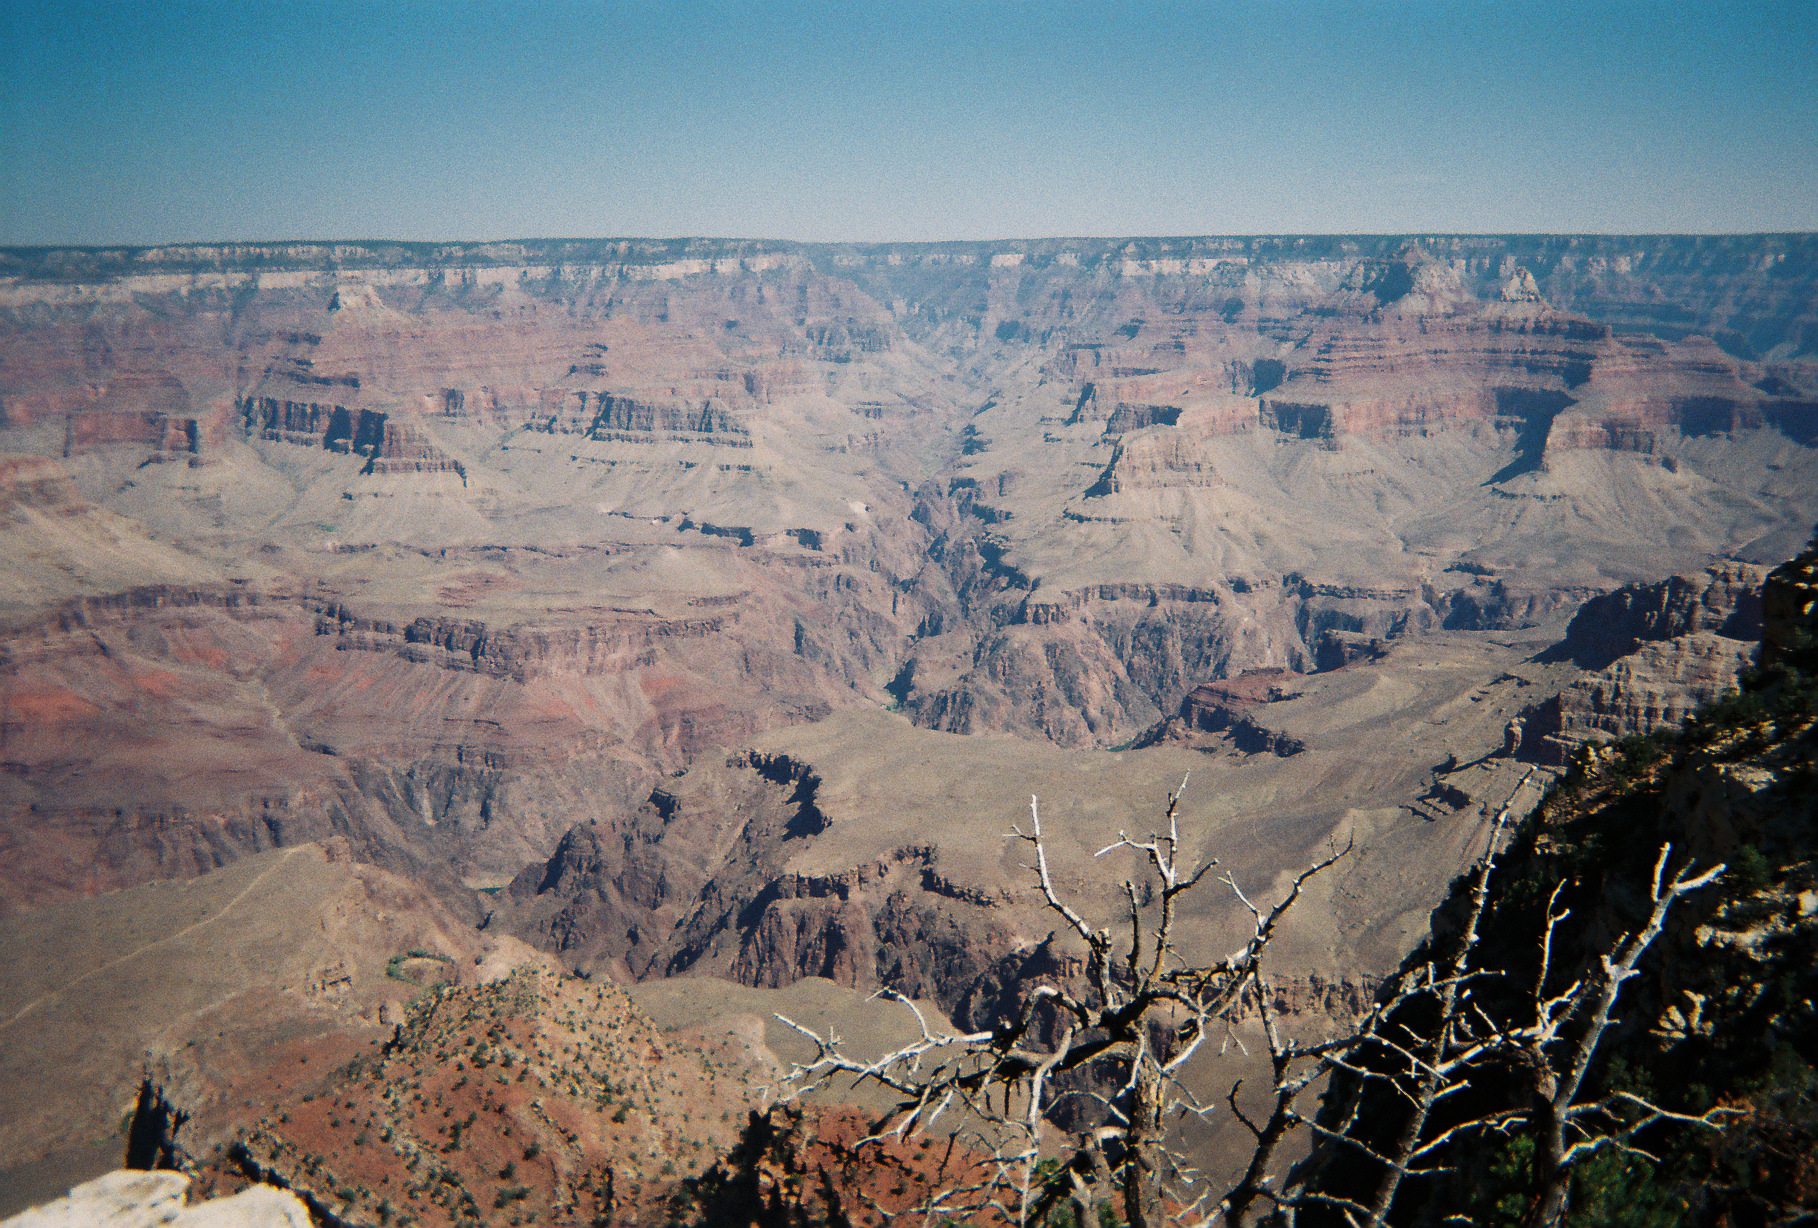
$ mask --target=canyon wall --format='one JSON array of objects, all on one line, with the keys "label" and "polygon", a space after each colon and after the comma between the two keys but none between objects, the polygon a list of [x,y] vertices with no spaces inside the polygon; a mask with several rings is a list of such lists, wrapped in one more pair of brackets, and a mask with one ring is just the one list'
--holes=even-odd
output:
[{"label": "canyon wall", "polygon": [[[205,868],[272,844],[338,833],[372,859],[462,889],[501,888],[564,848],[572,876],[604,857],[565,836],[583,819],[620,839],[668,775],[721,758],[771,730],[888,704],[923,728],[1092,749],[1137,741],[1202,685],[1262,668],[1309,675],[1364,666],[1416,637],[1546,626],[1619,586],[1790,555],[1818,516],[1818,247],[1812,237],[1337,237],[830,246],[696,240],[411,245],[340,243],[0,251],[0,519],[16,568],[4,587],[4,791],[12,907]],[[612,888],[609,963],[637,976],[659,967],[648,921],[662,879],[642,869]],[[669,867],[672,894],[710,889],[700,858],[692,877]]]}]

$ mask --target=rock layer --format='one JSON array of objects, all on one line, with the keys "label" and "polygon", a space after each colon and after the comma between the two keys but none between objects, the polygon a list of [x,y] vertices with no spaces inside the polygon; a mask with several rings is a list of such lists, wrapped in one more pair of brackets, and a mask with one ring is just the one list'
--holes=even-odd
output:
[{"label": "rock layer", "polygon": [[1703,705],[1736,688],[1741,675],[1760,655],[1763,623],[1762,588],[1767,569],[1733,562],[1714,566],[1698,577],[1674,576],[1655,584],[1627,586],[1584,603],[1554,655],[1571,657],[1588,671],[1525,719],[1521,740],[1525,755],[1546,762],[1563,765],[1578,746],[1676,727]]},{"label": "rock layer", "polygon": [[[1531,626],[1625,583],[1696,570],[1726,552],[1770,562],[1790,552],[1818,512],[1810,238],[1217,239],[811,247],[780,243],[303,244],[0,252],[0,394],[8,446],[6,536],[20,567],[4,593],[20,640],[4,671],[25,722],[5,718],[7,839],[49,895],[9,887],[13,904],[206,867],[275,842],[338,832],[385,865],[448,865],[471,885],[501,886],[584,817],[618,825],[662,777],[776,727],[888,701],[928,728],[1108,747],[1136,739],[1201,684],[1260,667],[1319,672],[1370,659],[1416,633]],[[192,614],[132,600],[85,626],[70,621],[68,601],[152,590],[210,595]]]}]

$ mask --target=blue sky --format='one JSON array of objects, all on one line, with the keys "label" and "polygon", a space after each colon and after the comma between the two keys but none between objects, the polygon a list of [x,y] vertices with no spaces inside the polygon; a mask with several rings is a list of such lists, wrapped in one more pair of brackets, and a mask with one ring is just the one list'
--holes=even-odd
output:
[{"label": "blue sky", "polygon": [[861,241],[1085,235],[1452,231],[1818,231],[1818,4],[1467,3],[887,4],[258,3],[45,4],[0,0],[0,244],[311,238],[465,239],[621,235],[706,235]]}]

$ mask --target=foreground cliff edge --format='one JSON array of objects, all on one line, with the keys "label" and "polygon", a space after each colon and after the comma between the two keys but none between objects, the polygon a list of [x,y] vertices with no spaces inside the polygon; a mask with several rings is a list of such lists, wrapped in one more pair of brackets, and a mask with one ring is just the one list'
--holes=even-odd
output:
[{"label": "foreground cliff edge", "polygon": [[[1818,836],[1818,542],[1771,574],[1763,588],[1764,634],[1761,663],[1730,693],[1677,726],[1585,753],[1521,829],[1496,866],[1478,945],[1469,958],[1481,1018],[1517,1013],[1595,970],[1649,907],[1649,880],[1663,847],[1684,874],[1724,866],[1716,879],[1681,902],[1618,999],[1618,1007],[1568,1098],[1612,1105],[1567,1129],[1563,1141],[1582,1150],[1562,1170],[1546,1139],[1551,1120],[1538,1106],[1564,1086],[1565,1050],[1581,1044],[1591,1015],[1569,1016],[1558,1045],[1545,1057],[1514,1049],[1482,1065],[1423,1127],[1437,1142],[1425,1177],[1406,1183],[1384,1222],[1415,1224],[1446,1213],[1489,1224],[1786,1223],[1810,1217],[1818,1200],[1808,1164],[1818,1032],[1814,1030],[1812,868]],[[1378,1180],[1361,1147],[1321,1146],[1307,1180],[1330,1197],[1368,1200]],[[1407,1105],[1378,1084],[1356,1136],[1375,1147],[1407,1126]],[[1430,951],[1455,940],[1471,890],[1463,881],[1435,914]],[[1329,1095],[1324,1120],[1336,1121],[1358,1083],[1353,1078]],[[1570,917],[1547,950],[1548,914]],[[1504,1123],[1492,1129],[1461,1126],[1473,1121]]]}]

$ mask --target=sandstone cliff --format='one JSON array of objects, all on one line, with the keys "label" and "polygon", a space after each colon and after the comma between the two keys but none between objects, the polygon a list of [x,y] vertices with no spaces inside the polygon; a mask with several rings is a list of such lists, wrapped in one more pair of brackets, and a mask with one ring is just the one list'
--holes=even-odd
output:
[{"label": "sandstone cliff", "polygon": [[1563,765],[1578,746],[1675,728],[1699,708],[1736,689],[1743,672],[1755,662],[1761,646],[1764,568],[1734,562],[1714,566],[1698,577],[1674,576],[1655,584],[1627,586],[1587,602],[1572,621],[1554,655],[1569,656],[1588,672],[1535,710],[1519,736],[1526,756]]}]

